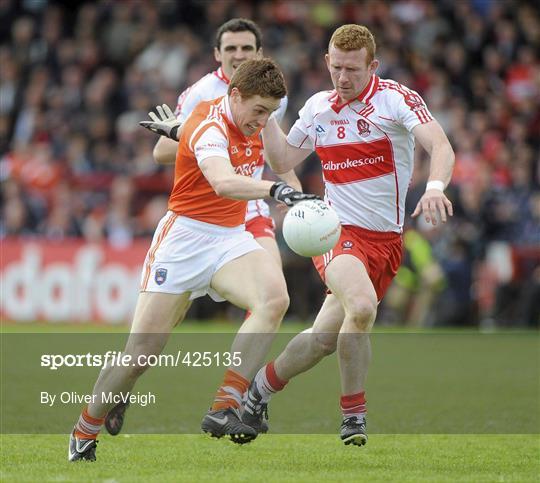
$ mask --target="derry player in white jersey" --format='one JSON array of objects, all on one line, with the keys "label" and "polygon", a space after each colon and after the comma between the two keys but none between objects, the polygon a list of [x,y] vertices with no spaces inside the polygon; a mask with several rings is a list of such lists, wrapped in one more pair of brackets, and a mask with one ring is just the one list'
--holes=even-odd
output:
[{"label": "derry player in white jersey", "polygon": [[422,215],[435,226],[438,216],[443,223],[452,215],[452,205],[443,192],[450,180],[454,162],[454,154],[447,137],[418,94],[394,81],[381,79],[376,75],[375,42],[371,33],[365,26],[345,25],[334,32],[325,58],[335,90],[317,93],[308,100],[286,138],[276,122],[269,122],[263,133],[267,159],[275,172],[291,170],[314,150],[321,159],[327,201],[336,209],[342,224],[342,234],[334,249],[312,260],[330,291],[311,329],[295,337],[278,357],[259,371],[250,386],[242,421],[255,428],[259,426],[271,395],[284,387],[288,380],[312,367],[325,356],[337,350],[342,388],[340,403],[343,415],[340,435],[345,444],[363,445],[367,442],[365,384],[371,356],[369,333],[375,320],[377,308],[401,262],[405,199],[413,170],[415,137],[430,156],[431,166],[426,190],[411,216]]},{"label": "derry player in white jersey", "polygon": [[[217,30],[214,54],[215,58],[221,65],[217,70],[208,74],[180,94],[175,111],[176,119],[182,125],[196,106],[201,102],[215,99],[226,94],[230,80],[236,68],[245,60],[262,57],[261,33],[257,25],[249,19],[233,19],[228,21]],[[246,230],[252,233],[257,242],[273,255],[281,266],[281,260],[274,233],[274,223],[271,217],[268,204],[263,200],[251,200],[248,204],[246,215]],[[154,150],[154,157],[159,164],[174,164],[176,156],[177,142],[163,135],[159,140]],[[301,192],[301,185],[293,170],[278,176],[288,184]],[[262,179],[265,164],[262,155],[258,160],[258,165],[251,176],[256,179]],[[284,116],[287,106],[287,97],[281,100],[279,109],[273,114],[279,123]]]}]

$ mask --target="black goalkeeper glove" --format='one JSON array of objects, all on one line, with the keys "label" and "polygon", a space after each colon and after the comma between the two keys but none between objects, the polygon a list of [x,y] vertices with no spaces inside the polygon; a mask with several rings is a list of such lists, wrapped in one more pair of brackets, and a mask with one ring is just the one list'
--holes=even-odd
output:
[{"label": "black goalkeeper glove", "polygon": [[280,181],[273,184],[270,190],[270,196],[274,198],[275,200],[283,203],[289,207],[292,207],[296,203],[304,200],[321,199],[320,197],[314,194],[307,194],[297,191],[283,181]]},{"label": "black goalkeeper glove", "polygon": [[153,132],[171,139],[178,141],[178,129],[180,128],[181,124],[176,117],[168,105],[164,104],[156,107],[159,117],[153,112],[149,112],[149,116],[153,121],[144,121],[138,122],[141,126],[152,131]]}]

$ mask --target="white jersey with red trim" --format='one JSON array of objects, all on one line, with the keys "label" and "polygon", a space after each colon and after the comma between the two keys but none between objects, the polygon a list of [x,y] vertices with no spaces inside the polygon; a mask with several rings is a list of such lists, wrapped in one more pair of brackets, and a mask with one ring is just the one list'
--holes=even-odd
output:
[{"label": "white jersey with red trim", "polygon": [[392,80],[383,80],[373,75],[363,92],[355,99],[343,105],[337,105],[338,96],[335,91],[319,92],[309,99],[299,113],[299,117],[287,136],[287,142],[293,146],[316,151],[321,160],[327,201],[335,208],[343,224],[357,226],[371,230],[401,232],[403,225],[406,195],[411,179],[414,162],[414,137],[411,131],[416,125],[430,122],[433,118],[419,94]]},{"label": "white jersey with red trim", "polygon": [[[212,100],[227,94],[229,80],[223,72],[221,66],[219,69],[203,77],[197,82],[182,92],[178,98],[175,114],[178,120],[184,123],[193,110],[200,102],[205,101]],[[258,216],[270,216],[270,211],[266,202],[262,200],[249,200],[246,215],[246,222]],[[261,179],[264,171],[264,159],[261,154],[257,166],[253,172],[252,177],[256,179]],[[287,106],[287,97],[284,97],[281,101],[279,108],[274,115],[280,123],[285,113]]]}]

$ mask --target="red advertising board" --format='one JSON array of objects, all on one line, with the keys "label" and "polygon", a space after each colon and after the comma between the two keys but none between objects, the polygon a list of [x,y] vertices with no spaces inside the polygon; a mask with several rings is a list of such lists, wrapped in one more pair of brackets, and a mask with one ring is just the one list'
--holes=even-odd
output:
[{"label": "red advertising board", "polygon": [[56,242],[34,240],[6,239],[0,241],[0,313],[2,320],[14,321],[97,321],[107,323],[118,323],[127,322],[131,319],[139,289],[141,271],[150,240],[139,240],[124,248],[116,248],[106,244],[90,244],[80,240],[67,240]]}]

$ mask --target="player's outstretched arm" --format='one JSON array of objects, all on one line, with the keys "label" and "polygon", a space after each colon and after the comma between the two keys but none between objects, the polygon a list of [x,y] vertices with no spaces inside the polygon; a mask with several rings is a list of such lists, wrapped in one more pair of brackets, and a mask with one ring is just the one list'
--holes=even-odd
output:
[{"label": "player's outstretched arm", "polygon": [[176,155],[178,148],[178,142],[168,138],[164,136],[160,136],[153,150],[153,156],[156,163],[162,165],[171,165],[175,164],[176,159]]},{"label": "player's outstretched arm", "polygon": [[211,156],[199,162],[199,166],[203,174],[218,196],[236,199],[242,199],[246,200],[255,199],[260,199],[268,196],[271,187],[273,182],[265,180],[256,180],[250,177],[236,174],[229,160],[223,157],[215,156]]},{"label": "player's outstretched arm", "polygon": [[178,145],[178,140],[181,133],[181,123],[176,117],[170,108],[165,104],[156,106],[157,115],[153,112],[149,112],[150,121],[143,121],[139,122],[140,125],[161,136],[153,150],[153,154],[155,161],[159,164],[174,164],[175,162]]},{"label": "player's outstretched arm", "polygon": [[452,202],[444,195],[444,190],[448,185],[450,181],[453,169],[455,157],[453,150],[448,139],[439,123],[435,120],[428,123],[418,125],[411,130],[415,136],[423,147],[430,155],[430,173],[425,193],[419,201],[412,215],[414,218],[423,213],[426,222],[436,225],[438,216],[444,224],[447,220],[447,215],[452,217],[453,213]]},{"label": "player's outstretched arm", "polygon": [[302,161],[310,154],[311,150],[307,150],[291,146],[287,141],[285,135],[275,119],[270,118],[262,131],[265,154],[265,158],[272,169],[277,174],[282,174],[290,171]]}]

